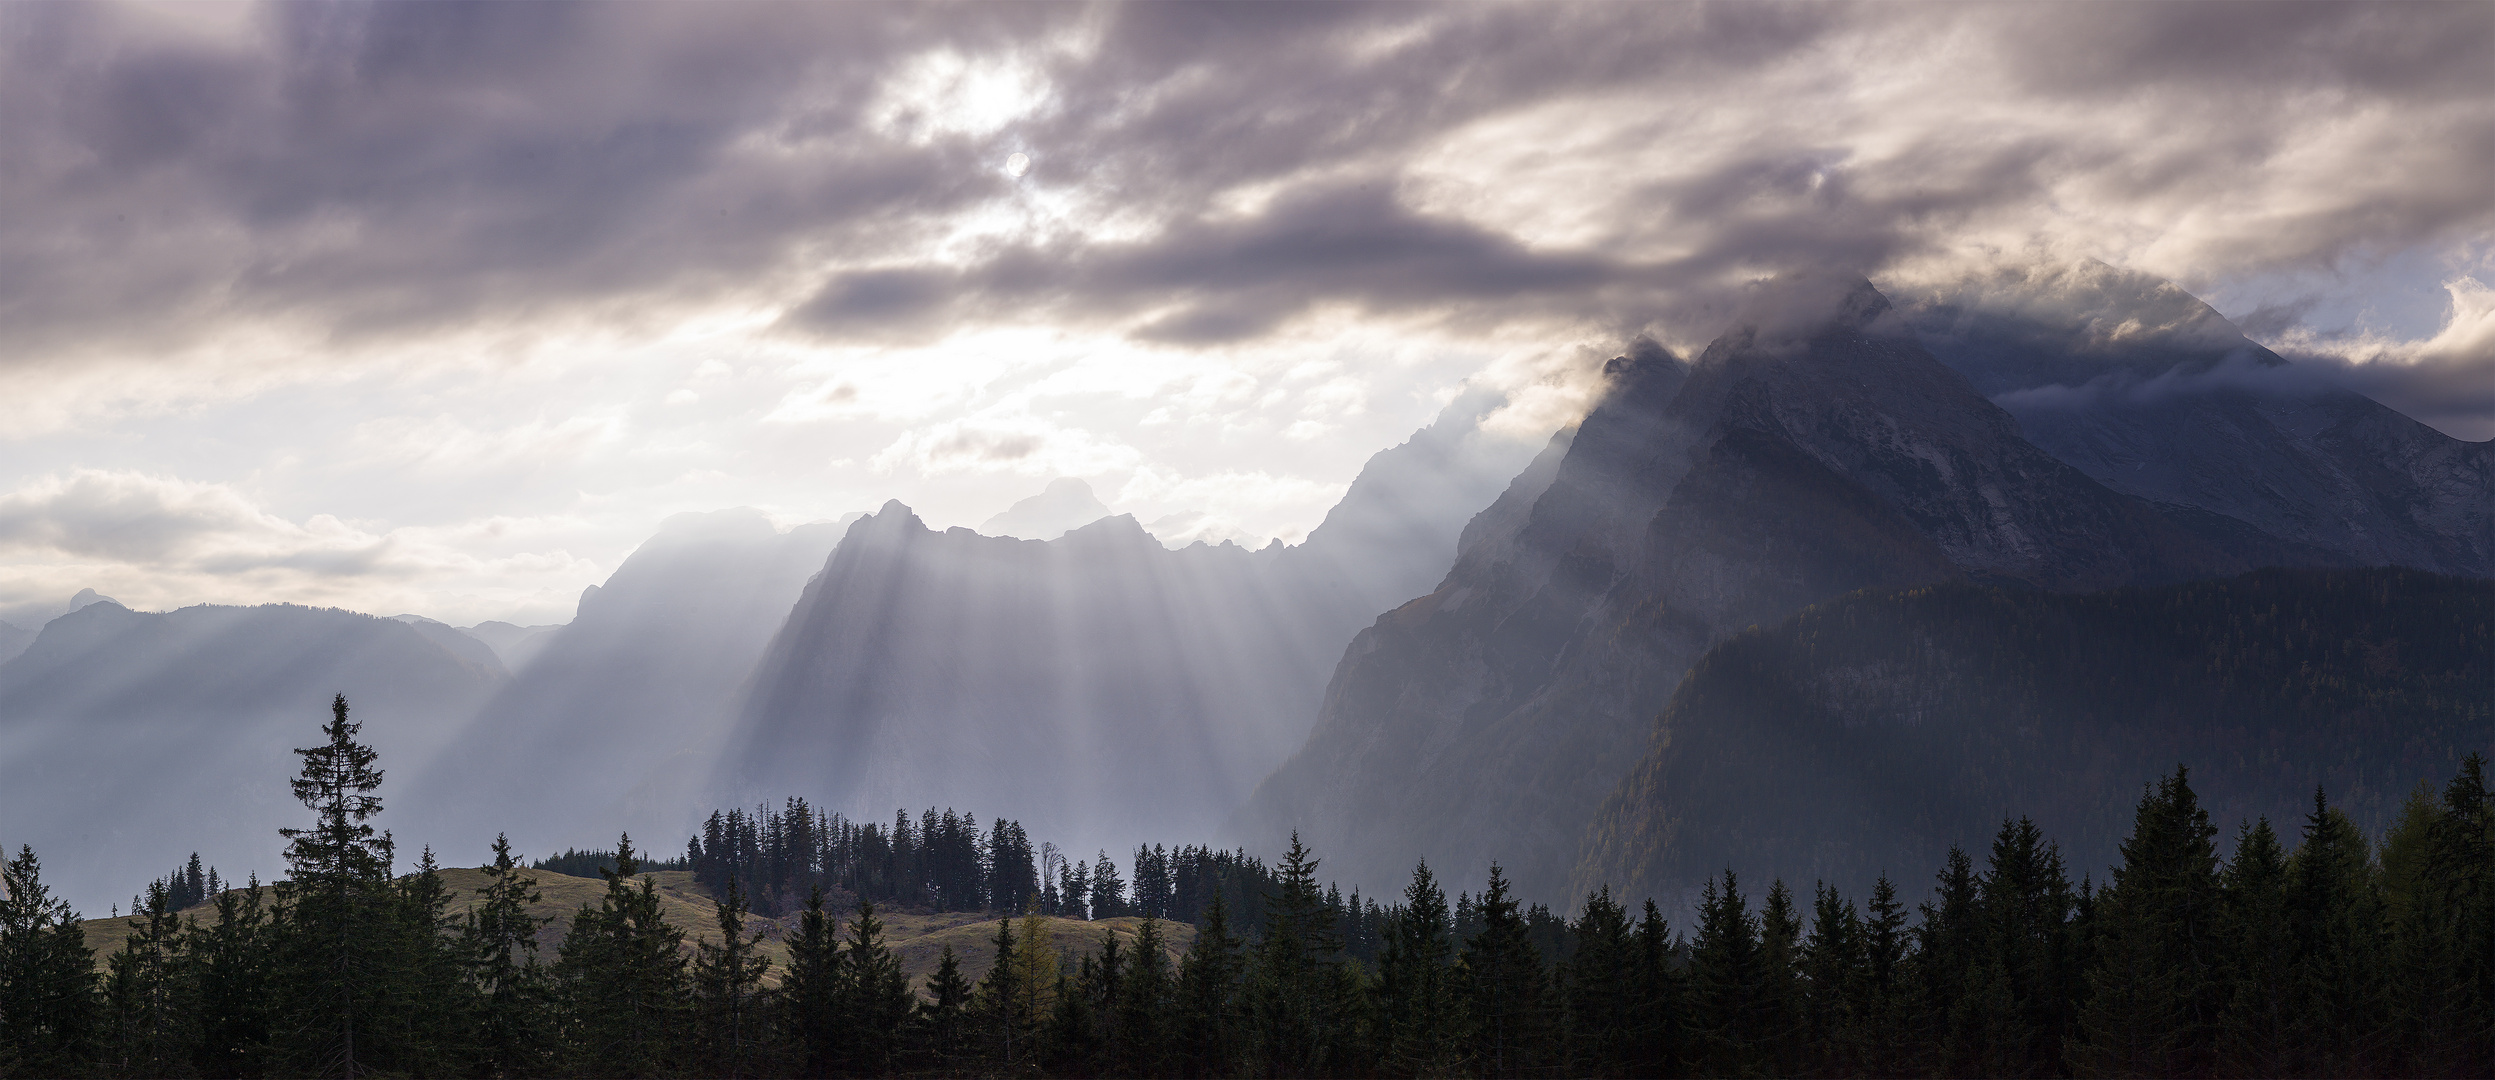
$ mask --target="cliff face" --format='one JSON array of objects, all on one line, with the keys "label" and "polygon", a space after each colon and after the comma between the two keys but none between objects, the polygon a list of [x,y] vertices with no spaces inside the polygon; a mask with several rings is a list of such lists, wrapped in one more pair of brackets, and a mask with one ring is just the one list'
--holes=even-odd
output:
[{"label": "cliff face", "polygon": [[2115,493],[2025,440],[2015,420],[1930,354],[1867,281],[1785,282],[1686,368],[1657,353],[1615,361],[1612,386],[1541,486],[1523,480],[1469,528],[1455,567],[1434,592],[1384,615],[1343,655],[1307,744],[1259,788],[1232,826],[1238,839],[1263,846],[1296,828],[1341,877],[1377,891],[1402,880],[1417,857],[1464,876],[1498,858],[1528,894],[1559,900],[1596,806],[1642,751],[1656,715],[1697,655],[1723,636],[1854,589],[1972,579],[2062,590],[2181,580],[2315,556],[2244,525]]}]

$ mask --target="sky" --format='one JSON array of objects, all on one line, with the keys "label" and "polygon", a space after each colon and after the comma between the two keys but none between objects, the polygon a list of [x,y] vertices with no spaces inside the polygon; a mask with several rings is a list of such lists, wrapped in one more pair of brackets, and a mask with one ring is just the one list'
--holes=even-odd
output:
[{"label": "sky", "polygon": [[2087,258],[2175,279],[2279,351],[2463,439],[2495,433],[2495,5],[1054,4],[175,4],[0,5],[0,617],[31,626],[89,587],[141,608],[285,600],[454,621],[558,622],[669,514],[748,505],[791,525],[903,500],[937,526],[972,526],[1063,476],[1175,543],[1303,537],[1373,452],[1401,441],[1469,383],[1509,394],[1494,429],[1537,441],[1585,407],[1600,363],[1642,333],[1680,351],[1703,345],[1752,282],[1800,266],[1839,266],[1898,289]]}]

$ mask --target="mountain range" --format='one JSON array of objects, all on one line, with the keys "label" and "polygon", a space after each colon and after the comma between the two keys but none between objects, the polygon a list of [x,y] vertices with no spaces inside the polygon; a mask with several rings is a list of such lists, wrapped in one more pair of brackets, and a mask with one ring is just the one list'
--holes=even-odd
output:
[{"label": "mountain range", "polygon": [[[390,828],[465,862],[500,830],[534,853],[634,834],[664,849],[710,807],[798,796],[864,820],[930,804],[1013,818],[1069,852],[1211,838],[1273,855],[1297,832],[1339,881],[1389,893],[1421,858],[1460,880],[1501,861],[1523,896],[1558,903],[1600,884],[1676,896],[1727,859],[1847,882],[1981,837],[2024,793],[2080,857],[2101,860],[2113,811],[2180,753],[2208,772],[2227,808],[2274,814],[2326,783],[2372,814],[2417,770],[2487,744],[2485,713],[2425,707],[2408,729],[2350,718],[2433,680],[2410,660],[2452,652],[2446,673],[2484,663],[2484,623],[2419,629],[2495,574],[2495,442],[2464,443],[2303,371],[2170,282],[2093,263],[1888,294],[1858,276],[1798,275],[1763,284],[1708,347],[1686,359],[1644,339],[1603,368],[1603,391],[1579,423],[1527,443],[1484,430],[1501,397],[1468,391],[1407,442],[1374,455],[1302,544],[1170,546],[1069,479],[972,529],[931,529],[905,504],[783,531],[752,509],[671,518],[559,627],[447,624],[278,605],[139,613],[85,593],[37,632],[0,629],[0,841],[36,843],[72,895],[115,895],[193,851],[242,870],[298,812],[280,784],[332,692],[347,692],[392,771]],[[2232,639],[2236,623],[2157,621],[2138,606],[2178,596],[2223,613],[2264,596],[2310,611],[2350,693],[2284,718],[2321,762],[2250,769],[2269,730],[2202,704],[2270,700],[2173,676],[2153,693],[2077,695],[2069,670],[2115,680],[2142,647],[2198,657]],[[1833,832],[1845,792],[1875,792],[1917,777],[1913,808],[1875,805]],[[1781,804],[1756,794],[1796,783],[1810,792]],[[2124,709],[2169,718],[2147,727],[2111,719]],[[2356,578],[2245,576],[2267,567]]]},{"label": "mountain range", "polygon": [[[1529,474],[1472,524],[1453,568],[1432,593],[1388,613],[1353,641],[1333,679],[1309,742],[1262,785],[1231,824],[1232,836],[1266,848],[1291,831],[1333,859],[1333,871],[1376,889],[1401,879],[1423,857],[1460,878],[1500,860],[1526,896],[1564,897],[1600,803],[1631,770],[1682,675],[1720,640],[1850,592],[1959,582],[2076,592],[2232,575],[2258,567],[2401,563],[2482,575],[2488,444],[2462,444],[2415,424],[2399,433],[2420,446],[2428,480],[2396,492],[2404,547],[2366,546],[2352,530],[2310,529],[2285,537],[2227,511],[2298,504],[2270,488],[2290,466],[2200,463],[2206,484],[2122,491],[2087,474],[2082,439],[2053,451],[2026,438],[2025,424],[1933,351],[1913,319],[1862,278],[1807,276],[1774,282],[1691,364],[1651,349],[1612,362],[1611,383],[1545,481]],[[1959,328],[1947,346],[1987,383],[2017,387],[2179,369],[2208,356],[2206,341],[2166,352],[2175,335],[2147,334],[2119,349],[2058,325],[1985,309],[1957,317],[1939,302],[1917,308],[1922,324]],[[2362,476],[2368,445],[2275,425],[2239,445],[2296,451],[2295,462]],[[2152,406],[2112,396],[2079,411],[2101,430]],[[2252,488],[2229,502],[2199,492]]]}]

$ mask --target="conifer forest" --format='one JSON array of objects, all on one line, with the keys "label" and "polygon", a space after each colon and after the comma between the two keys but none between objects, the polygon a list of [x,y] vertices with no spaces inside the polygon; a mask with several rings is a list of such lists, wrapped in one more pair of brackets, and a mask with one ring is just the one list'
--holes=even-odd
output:
[{"label": "conifer forest", "polygon": [[[2420,788],[2377,842],[2317,792],[2302,821],[2213,822],[2181,766],[2144,789],[2118,863],[2101,880],[2072,866],[2029,819],[2004,821],[1986,849],[1953,849],[1928,881],[1880,881],[1863,897],[1815,883],[1746,880],[1735,865],[1705,885],[1685,926],[1651,900],[1589,894],[1571,916],[1520,903],[1496,865],[1476,890],[1417,865],[1402,894],[1381,901],[1320,884],[1320,856],[1295,842],[1277,863],[1193,846],[1070,862],[1005,819],[987,826],[948,810],[860,825],[803,804],[714,814],[680,859],[659,863],[631,844],[523,863],[499,840],[476,895],[457,912],[434,851],[406,862],[374,824],[383,773],[341,696],[293,784],[307,816],[283,833],[286,880],[230,883],[193,861],[145,887],[119,947],[99,957],[69,904],[51,899],[31,848],[7,860],[0,918],[0,1072],[10,1076],[190,1077],[331,1076],[2483,1076],[2495,1071],[2495,803],[2481,755],[2469,755],[2439,791]],[[923,986],[904,975],[878,915],[902,911],[991,912],[982,978],[949,945]],[[536,874],[594,870],[604,893],[569,916],[551,953],[540,949]],[[684,869],[715,902],[715,941],[668,923],[648,870]],[[1076,943],[1048,927],[1119,918],[1140,920],[1131,936]],[[783,964],[759,947],[774,916],[787,916]]]}]

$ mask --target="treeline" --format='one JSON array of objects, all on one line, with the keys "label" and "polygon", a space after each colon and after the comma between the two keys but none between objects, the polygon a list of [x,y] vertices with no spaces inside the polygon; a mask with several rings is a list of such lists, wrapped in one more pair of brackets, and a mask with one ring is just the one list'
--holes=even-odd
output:
[{"label": "treeline", "polygon": [[[551,958],[539,956],[534,884],[502,842],[475,907],[456,917],[429,851],[407,877],[392,876],[389,839],[370,827],[380,775],[340,699],[296,786],[314,822],[286,833],[289,880],[219,894],[216,922],[180,921],[159,881],[100,979],[73,912],[48,897],[31,850],[8,862],[0,923],[0,1072],[44,1076],[464,1075],[1758,1076],[2294,1076],[2495,1074],[2495,800],[2475,754],[2440,792],[2420,790],[2378,846],[2318,794],[2289,843],[2262,820],[2238,828],[2230,855],[2180,768],[2144,793],[2108,881],[2077,880],[2030,820],[2005,822],[1981,861],[1954,849],[1913,909],[1886,878],[1860,903],[1820,886],[1803,896],[1779,881],[1753,896],[1729,869],[1703,888],[1694,925],[1677,932],[1651,900],[1633,912],[1603,891],[1539,931],[1495,866],[1482,892],[1450,902],[1426,865],[1392,905],[1333,899],[1298,842],[1259,878],[1261,918],[1247,928],[1222,889],[1211,889],[1185,954],[1172,958],[1150,912],[1130,940],[1103,931],[1095,955],[1074,955],[1030,897],[1025,917],[997,921],[990,969],[975,983],[948,946],[928,984],[914,992],[866,896],[845,921],[816,886],[796,908],[785,966],[765,959],[738,874],[717,893],[717,941],[686,946],[627,841],[619,844],[602,899],[575,912]],[[1368,958],[1346,928],[1375,935]]]},{"label": "treeline", "polygon": [[[890,823],[857,823],[789,797],[777,811],[762,807],[714,812],[677,863],[642,863],[643,869],[688,869],[711,895],[722,895],[734,881],[754,913],[775,919],[797,910],[818,889],[831,912],[851,911],[861,901],[907,911],[1037,913],[1079,920],[1137,916],[1195,924],[1219,898],[1235,927],[1248,934],[1262,933],[1268,897],[1276,894],[1280,879],[1264,862],[1241,851],[1192,846],[1139,845],[1125,872],[1105,850],[1088,860],[1069,861],[1050,843],[1035,848],[1019,822],[999,819],[984,831],[972,814],[929,808],[916,817],[898,810]],[[1353,959],[1374,962],[1390,911],[1376,902],[1329,884],[1322,895],[1330,927]],[[615,864],[612,852],[573,852],[534,864],[537,869],[590,877]],[[1539,941],[1548,946],[1564,938],[1565,922],[1537,904],[1526,911]],[[1472,927],[1472,899],[1459,895],[1457,921],[1460,928]]]}]

